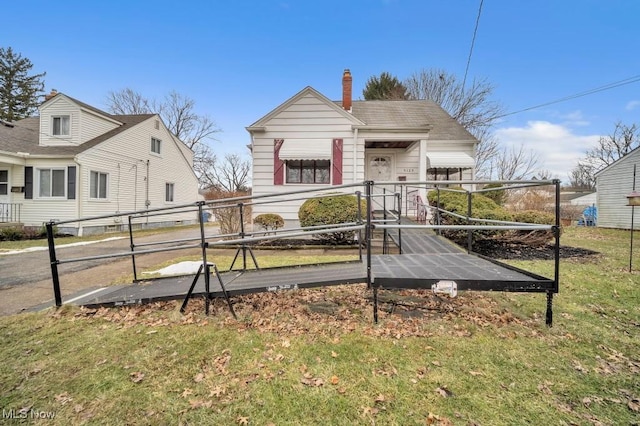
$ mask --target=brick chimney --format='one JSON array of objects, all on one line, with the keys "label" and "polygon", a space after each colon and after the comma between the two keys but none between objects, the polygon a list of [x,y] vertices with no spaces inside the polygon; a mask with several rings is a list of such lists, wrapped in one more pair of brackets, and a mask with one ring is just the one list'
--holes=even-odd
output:
[{"label": "brick chimney", "polygon": [[56,89],[52,89],[50,93],[45,95],[45,102],[51,99],[57,95],[58,93]]},{"label": "brick chimney", "polygon": [[352,77],[349,69],[345,69],[343,74],[342,83],[343,91],[342,100],[342,104],[343,108],[347,111],[351,111],[352,103]]}]

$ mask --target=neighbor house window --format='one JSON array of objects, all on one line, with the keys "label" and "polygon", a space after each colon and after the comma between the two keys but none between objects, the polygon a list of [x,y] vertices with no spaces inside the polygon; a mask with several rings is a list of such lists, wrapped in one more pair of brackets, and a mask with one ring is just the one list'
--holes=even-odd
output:
[{"label": "neighbor house window", "polygon": [[330,184],[330,160],[288,160],[286,163],[286,183],[317,184]]},{"label": "neighbor house window", "polygon": [[161,140],[155,138],[151,138],[151,152],[158,154],[162,153],[161,152]]},{"label": "neighbor house window", "polygon": [[91,171],[90,174],[90,198],[95,199],[107,199],[107,190],[108,174],[106,173]]},{"label": "neighbor house window", "polygon": [[70,116],[53,116],[53,135],[69,135],[70,123]]},{"label": "neighbor house window", "polygon": [[173,202],[174,200],[174,183],[166,183],[165,190],[165,201],[168,202]]},{"label": "neighbor house window", "polygon": [[7,195],[8,193],[8,171],[6,170],[0,170],[0,195]]},{"label": "neighbor house window", "polygon": [[39,197],[47,198],[48,197],[65,197],[65,169],[55,169],[38,169]]}]

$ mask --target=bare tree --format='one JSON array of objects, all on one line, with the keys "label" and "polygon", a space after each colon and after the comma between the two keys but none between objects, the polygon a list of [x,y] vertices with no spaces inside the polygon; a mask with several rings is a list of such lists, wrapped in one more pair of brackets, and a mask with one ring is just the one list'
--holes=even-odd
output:
[{"label": "bare tree", "polygon": [[491,160],[489,167],[489,171],[490,175],[495,177],[500,180],[517,180],[529,178],[535,173],[539,166],[539,160],[536,154],[532,151],[526,151],[522,145],[518,148],[512,147],[501,151]]},{"label": "bare tree", "polygon": [[591,189],[595,188],[595,174],[600,170],[621,158],[640,146],[640,130],[636,124],[627,125],[620,122],[616,122],[614,127],[614,131],[609,135],[600,137],[595,147],[587,150],[585,158],[581,159],[576,166],[571,172],[570,178],[573,186],[582,187],[586,187]]},{"label": "bare tree", "polygon": [[485,79],[478,80],[474,79],[471,84],[464,87],[455,75],[451,74],[444,70],[432,68],[434,69],[423,69],[413,74],[403,82],[411,99],[430,99],[439,105],[480,141],[476,154],[476,168],[480,174],[486,174],[490,166],[488,161],[497,154],[498,148],[497,142],[493,136],[491,130],[496,121],[504,112],[503,105],[491,99],[495,87]]},{"label": "bare tree", "polygon": [[220,131],[213,119],[209,116],[197,114],[195,110],[195,100],[173,91],[166,95],[162,101],[150,100],[131,88],[126,88],[116,92],[112,91],[108,93],[107,106],[110,112],[116,114],[135,114],[158,113],[166,124],[168,129],[176,136],[189,148],[194,151],[194,167],[202,188],[208,185],[207,177],[201,173],[208,169],[210,163],[215,164],[215,156],[206,142],[214,139],[214,134]]},{"label": "bare tree", "polygon": [[569,183],[571,187],[575,189],[590,190],[595,190],[595,172],[597,171],[592,165],[582,159],[571,171],[569,175],[570,182]]},{"label": "bare tree", "polygon": [[249,178],[251,170],[251,162],[247,159],[243,159],[239,154],[225,154],[224,160],[220,161],[216,155],[206,155],[206,160],[199,163],[200,166],[205,166],[196,172],[202,177],[201,182],[206,187],[211,188],[215,188],[220,191],[229,193],[240,192],[247,192],[249,189]]},{"label": "bare tree", "polygon": [[111,91],[108,94],[108,110],[113,114],[125,115],[130,114],[146,114],[155,112],[147,99],[145,98],[139,93],[129,88],[125,88],[117,92]]}]

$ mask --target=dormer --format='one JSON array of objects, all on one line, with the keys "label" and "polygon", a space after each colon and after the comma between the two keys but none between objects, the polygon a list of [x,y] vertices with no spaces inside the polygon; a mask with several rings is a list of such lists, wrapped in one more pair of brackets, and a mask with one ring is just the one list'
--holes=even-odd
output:
[{"label": "dormer", "polygon": [[79,145],[124,124],[107,113],[76,100],[63,94],[53,91],[45,97],[45,102],[39,106],[40,120],[40,130],[39,145],[44,146],[74,146]]}]

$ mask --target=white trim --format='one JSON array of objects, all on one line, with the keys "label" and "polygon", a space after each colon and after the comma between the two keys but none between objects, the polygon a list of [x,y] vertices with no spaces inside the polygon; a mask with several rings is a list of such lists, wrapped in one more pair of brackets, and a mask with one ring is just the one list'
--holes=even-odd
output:
[{"label": "white trim", "polygon": [[[45,167],[47,166],[39,167],[35,166],[34,169],[35,173],[34,180],[34,199],[47,200],[67,200],[68,173],[68,166],[56,167]],[[64,178],[63,183],[64,194],[59,196],[47,195],[42,196],[40,184],[41,184],[40,173],[44,170],[48,170],[52,172],[55,170],[62,170],[64,174]],[[53,173],[51,173],[50,193],[53,193]]]},{"label": "white trim", "polygon": [[[109,201],[110,197],[109,196],[110,190],[109,192],[110,186],[110,173],[108,172],[97,170],[89,170],[89,177],[88,192],[89,190],[88,200],[95,202],[104,202]],[[92,197],[91,191],[92,179],[92,173],[96,173],[99,175],[106,175],[106,192],[104,198],[100,197]],[[97,195],[100,195],[99,192],[100,177],[98,177],[98,182]]]}]

